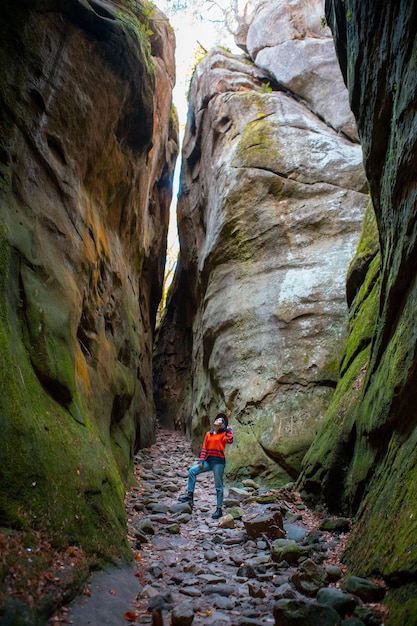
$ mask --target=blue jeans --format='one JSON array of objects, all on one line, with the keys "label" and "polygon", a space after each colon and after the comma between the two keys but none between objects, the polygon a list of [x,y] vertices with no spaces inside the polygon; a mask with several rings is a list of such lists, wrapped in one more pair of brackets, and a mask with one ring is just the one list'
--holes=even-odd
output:
[{"label": "blue jeans", "polygon": [[225,465],[220,463],[215,463],[211,464],[206,461],[202,461],[204,468],[200,469],[199,463],[196,464],[189,469],[188,488],[187,487],[188,492],[194,492],[197,476],[202,473],[213,471],[215,485],[217,496],[217,508],[222,508],[224,491],[223,486],[223,477]]}]

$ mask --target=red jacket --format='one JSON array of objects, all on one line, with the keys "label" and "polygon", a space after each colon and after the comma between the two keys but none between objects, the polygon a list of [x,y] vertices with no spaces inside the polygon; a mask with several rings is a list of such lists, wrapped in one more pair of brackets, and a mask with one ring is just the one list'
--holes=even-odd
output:
[{"label": "red jacket", "polygon": [[225,432],[213,433],[210,431],[206,433],[200,455],[199,459],[203,461],[207,460],[216,463],[225,463],[225,457],[224,450],[227,444],[233,443],[233,431],[229,426]]}]

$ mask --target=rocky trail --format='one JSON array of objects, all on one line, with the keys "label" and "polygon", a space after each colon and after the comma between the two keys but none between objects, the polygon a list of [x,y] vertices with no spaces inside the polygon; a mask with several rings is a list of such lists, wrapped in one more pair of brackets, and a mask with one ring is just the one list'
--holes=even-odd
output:
[{"label": "rocky trail", "polygon": [[303,503],[298,494],[290,489],[262,490],[252,481],[233,487],[226,484],[224,516],[218,521],[210,518],[215,508],[215,493],[212,474],[198,476],[193,509],[187,504],[178,502],[178,496],[186,491],[188,467],[195,461],[187,440],[178,432],[159,430],[156,445],[137,454],[135,467],[137,483],[127,494],[128,534],[134,554],[134,566],[110,570],[93,575],[83,596],[53,617],[49,623],[101,626],[107,624],[117,626],[129,623],[163,626],[220,626],[340,624],[377,626],[383,623],[384,609],[379,602],[385,590],[380,582],[344,576],[345,570],[339,559],[347,540],[349,520],[312,513]]}]

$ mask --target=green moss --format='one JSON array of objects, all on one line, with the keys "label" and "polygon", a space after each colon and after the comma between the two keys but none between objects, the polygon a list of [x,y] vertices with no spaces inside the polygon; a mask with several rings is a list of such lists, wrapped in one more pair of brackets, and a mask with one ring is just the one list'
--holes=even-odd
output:
[{"label": "green moss", "polygon": [[[227,460],[226,467],[226,474],[229,481],[233,481],[237,483],[246,478],[256,478],[257,482],[265,487],[274,486],[274,487],[287,484],[291,479],[287,472],[268,457],[262,449],[252,431],[248,428],[239,426],[235,424],[234,428],[235,438],[234,444],[226,449]],[[242,465],[242,455],[249,450],[251,450],[250,458]]]},{"label": "green moss", "polygon": [[346,491],[351,463],[352,448],[356,435],[356,427],[358,400],[361,393],[364,373],[370,355],[370,347],[368,344],[363,350],[359,351],[348,367],[339,381],[323,421],[319,427],[316,435],[302,462],[302,471],[297,486],[304,494],[306,498],[326,499],[331,508],[350,514],[352,495]]},{"label": "green moss", "polygon": [[385,622],[386,626],[397,626],[401,624],[401,626],[417,626],[417,583],[409,583],[398,588],[390,589],[384,602],[389,610],[389,615]]},{"label": "green moss", "polygon": [[5,227],[0,230],[0,346],[2,357],[0,364],[0,379],[2,383],[0,406],[2,421],[2,445],[0,449],[0,524],[4,526],[42,529],[55,538],[55,542],[61,545],[75,544],[81,546],[87,554],[105,558],[130,555],[126,538],[124,502],[124,489],[113,457],[104,447],[94,428],[81,425],[44,390],[34,372],[27,352],[9,321],[8,278],[11,256]]},{"label": "green moss", "polygon": [[354,257],[349,267],[347,275],[347,281],[354,270],[365,261],[374,257],[379,250],[379,233],[374,210],[371,201],[369,201],[364,216],[361,234],[357,249]]},{"label": "green moss", "polygon": [[[384,461],[375,473],[368,487],[368,493],[362,502],[357,521],[348,543],[345,559],[352,571],[365,575],[381,573],[389,580],[391,576],[397,577],[398,572],[408,572],[408,576],[417,574],[417,522],[415,488],[417,477],[417,460],[413,453],[417,444],[417,432],[404,443],[399,435],[393,435]],[[361,554],[361,561],[357,561],[357,554]]]},{"label": "green moss", "polygon": [[[341,354],[340,355],[340,348],[332,358],[327,358],[321,371],[321,377],[326,380],[333,381],[337,381],[339,377],[340,362]],[[309,361],[310,363],[313,361]]]},{"label": "green moss", "polygon": [[125,32],[128,39],[132,39],[133,48],[138,45],[143,59],[146,63],[147,70],[150,75],[154,74],[155,70],[151,55],[151,37],[154,33],[150,28],[148,16],[143,14],[143,22],[139,21],[136,16],[128,12],[119,12],[117,17]]},{"label": "green moss", "polygon": [[263,95],[254,92],[250,92],[250,96],[245,96],[251,98],[259,109],[259,117],[246,125],[237,146],[233,164],[242,167],[256,167],[273,170],[272,165],[278,160],[279,153],[277,143],[272,131],[269,118],[264,116],[263,111],[264,110]]},{"label": "green moss", "polygon": [[340,367],[340,375],[343,376],[346,370],[359,352],[364,350],[371,342],[374,334],[379,313],[380,287],[380,255],[378,252],[371,264],[367,273],[365,279],[353,304],[349,315],[348,326],[348,330],[344,352]]}]

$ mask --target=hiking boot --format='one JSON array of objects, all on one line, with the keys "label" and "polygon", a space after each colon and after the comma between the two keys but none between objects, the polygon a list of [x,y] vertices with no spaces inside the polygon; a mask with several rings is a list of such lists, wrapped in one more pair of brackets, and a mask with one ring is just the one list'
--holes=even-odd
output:
[{"label": "hiking boot", "polygon": [[186,492],[188,493],[184,495],[179,497],[178,500],[180,502],[193,504],[193,492]]},{"label": "hiking boot", "polygon": [[218,518],[222,517],[222,509],[218,507],[214,513],[213,512],[212,519],[220,519]]}]

